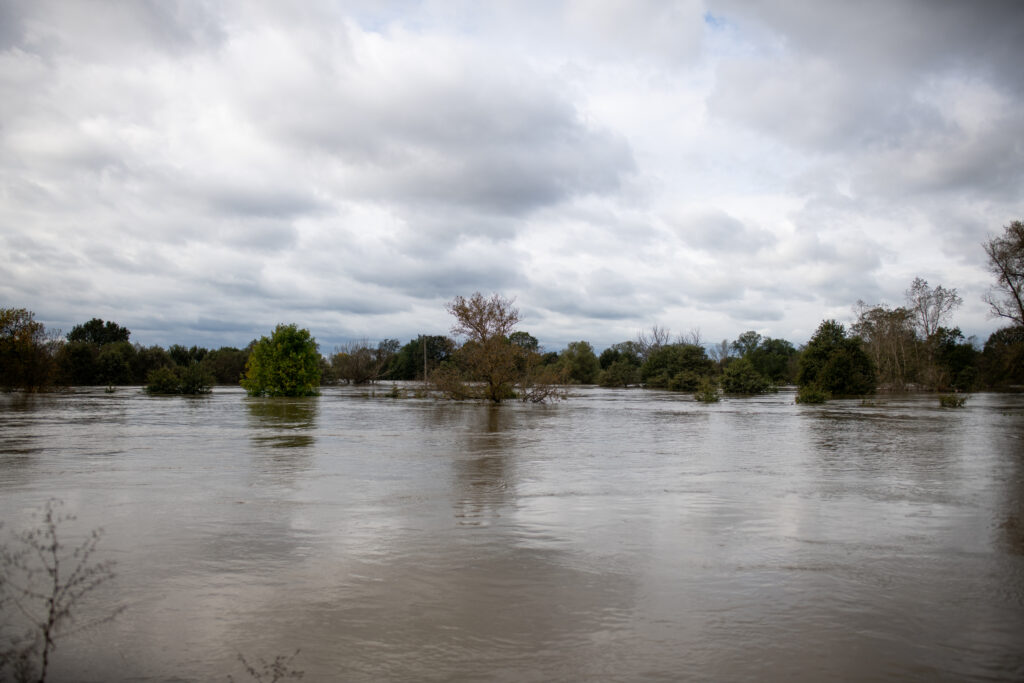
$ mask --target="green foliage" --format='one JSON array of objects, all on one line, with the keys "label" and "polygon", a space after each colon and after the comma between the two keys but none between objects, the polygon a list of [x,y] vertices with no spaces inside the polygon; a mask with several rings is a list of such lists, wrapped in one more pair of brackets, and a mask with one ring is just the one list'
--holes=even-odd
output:
[{"label": "green foliage", "polygon": [[789,383],[795,381],[796,365],[796,360],[800,353],[795,348],[788,340],[764,337],[757,346],[745,356],[751,363],[756,371],[770,382],[776,384]]},{"label": "green foliage", "polygon": [[334,379],[357,385],[369,383],[391,376],[399,350],[399,341],[394,339],[384,339],[374,348],[367,339],[340,346],[330,360]]},{"label": "green foliage", "polygon": [[212,375],[215,384],[224,385],[237,385],[244,373],[247,359],[249,354],[248,350],[243,350],[233,347],[222,347],[215,350],[211,350],[202,357],[201,364],[205,370]]},{"label": "green foliage", "polygon": [[984,346],[980,361],[985,384],[992,387],[1003,387],[1017,385],[1024,385],[1024,326],[1015,326],[999,329],[990,336]]},{"label": "green foliage", "polygon": [[706,403],[718,402],[720,398],[718,387],[712,378],[708,377],[703,377],[700,382],[694,395],[696,401]]},{"label": "green foliage", "polygon": [[949,394],[939,395],[940,406],[946,408],[959,408],[964,407],[968,397],[965,395]]},{"label": "green foliage", "polygon": [[510,343],[523,349],[529,352],[539,352],[540,349],[538,340],[526,331],[515,331],[508,335]]},{"label": "green foliage", "polygon": [[771,387],[770,382],[760,373],[755,368],[749,357],[742,357],[731,361],[722,373],[721,384],[723,391],[728,394],[758,394],[768,392]]},{"label": "green foliage", "polygon": [[939,327],[935,334],[928,341],[933,351],[934,361],[937,370],[938,380],[935,384],[940,389],[952,389],[956,391],[970,391],[977,384],[979,372],[977,365],[980,354],[971,343],[967,342],[959,328],[951,328]]},{"label": "green foliage", "polygon": [[93,318],[87,322],[73,327],[66,337],[68,342],[82,342],[99,346],[115,343],[129,341],[130,330],[111,321],[106,322],[98,318]]},{"label": "green foliage", "polygon": [[640,376],[645,385],[654,388],[665,388],[675,391],[692,391],[696,389],[701,377],[708,375],[712,372],[714,365],[707,356],[703,347],[693,344],[670,344],[652,348],[640,369]]},{"label": "green foliage", "polygon": [[132,373],[131,362],[135,354],[135,348],[127,341],[119,341],[106,344],[99,348],[96,364],[97,370],[97,378],[100,384],[113,385],[123,385],[130,384],[132,380]]},{"label": "green foliage", "polygon": [[424,364],[428,375],[443,363],[451,358],[455,348],[454,342],[450,338],[439,335],[421,335],[415,339],[410,341],[399,350],[392,363],[389,375],[394,380],[422,380],[424,373]]},{"label": "green foliage", "polygon": [[801,404],[823,404],[832,397],[829,392],[814,384],[807,384],[799,387],[796,398],[796,403]]},{"label": "green foliage", "polygon": [[608,367],[601,372],[598,379],[598,383],[602,386],[607,387],[626,387],[640,383],[640,378],[639,367],[623,357],[611,363]]},{"label": "green foliage", "polygon": [[560,355],[560,363],[566,370],[570,381],[581,384],[590,384],[595,383],[600,367],[600,363],[590,343],[585,341],[569,342],[567,347]]},{"label": "green foliage", "polygon": [[151,394],[178,394],[180,385],[178,376],[173,368],[164,366],[154,369],[148,374],[146,382],[145,391]]},{"label": "green foliage", "polygon": [[320,382],[320,357],[317,344],[307,329],[299,329],[295,324],[285,325],[280,323],[270,337],[262,337],[254,344],[247,363],[245,375],[240,382],[251,396],[304,396],[315,395]]},{"label": "green foliage", "polygon": [[0,312],[0,386],[7,390],[18,389],[29,391],[37,391],[52,385],[55,368],[53,349],[54,341],[47,336],[44,325],[34,319],[34,313],[25,309],[2,308]]},{"label": "green foliage", "polygon": [[144,391],[151,394],[167,394],[200,395],[210,393],[214,378],[200,363],[193,362],[186,366],[160,367],[149,373]]},{"label": "green foliage", "polygon": [[731,346],[736,355],[740,357],[747,357],[759,346],[762,340],[761,335],[752,330],[743,333],[733,342]]},{"label": "green foliage", "polygon": [[800,357],[797,381],[800,386],[814,384],[820,389],[833,395],[858,395],[874,393],[876,384],[875,373],[871,360],[862,348],[860,338],[847,338],[844,326],[834,320],[827,320],[822,322]]}]

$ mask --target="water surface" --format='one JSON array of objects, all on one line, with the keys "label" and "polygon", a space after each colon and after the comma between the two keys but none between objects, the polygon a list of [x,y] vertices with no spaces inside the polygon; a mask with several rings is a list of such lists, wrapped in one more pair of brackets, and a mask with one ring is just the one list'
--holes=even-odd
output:
[{"label": "water surface", "polygon": [[143,681],[241,680],[236,654],[268,659],[302,649],[294,662],[309,681],[452,680],[1022,680],[1024,668],[1024,396],[974,394],[962,410],[941,409],[933,395],[797,406],[791,392],[706,405],[670,393],[580,388],[562,405],[489,405],[386,398],[387,386],[374,389],[330,388],[312,399],[253,399],[232,388],[198,399],[148,397],[136,389],[84,390],[64,395],[0,396],[0,517],[10,529],[31,524],[30,512],[54,496],[79,517],[68,534],[103,526],[102,556],[116,560],[118,575],[82,607],[93,614],[124,606],[118,619],[67,640],[56,652],[52,680]]}]

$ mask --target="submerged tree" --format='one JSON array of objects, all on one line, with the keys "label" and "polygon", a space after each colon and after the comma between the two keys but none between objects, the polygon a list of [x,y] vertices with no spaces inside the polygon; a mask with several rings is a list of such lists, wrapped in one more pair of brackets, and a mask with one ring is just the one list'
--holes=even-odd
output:
[{"label": "submerged tree", "polygon": [[308,329],[300,329],[294,324],[287,325],[279,324],[270,338],[264,336],[254,344],[247,363],[245,376],[240,383],[252,396],[306,396],[315,395],[319,386],[321,373],[318,346]]},{"label": "submerged tree", "polygon": [[521,399],[538,402],[563,397],[557,387],[564,379],[564,373],[557,368],[542,364],[542,357],[529,336],[515,335],[514,328],[519,321],[519,310],[513,306],[513,301],[498,294],[487,297],[478,292],[467,298],[459,295],[446,306],[457,322],[450,328],[453,334],[466,337],[465,343],[457,350],[451,362],[442,365],[434,374],[434,384],[448,395],[457,398],[479,397],[496,403],[517,396],[517,388]]},{"label": "submerged tree", "polygon": [[821,323],[801,355],[797,380],[801,388],[810,386],[832,395],[858,395],[874,393],[876,384],[875,372],[870,358],[863,349],[860,338],[847,336],[843,325],[834,320],[826,320]]},{"label": "submerged tree", "polygon": [[990,238],[983,246],[989,261],[989,269],[996,278],[996,283],[985,296],[985,300],[989,305],[994,316],[1010,319],[1016,326],[1024,326],[1024,222],[1014,221],[1005,227],[1003,235]]},{"label": "submerged tree", "polygon": [[7,389],[23,389],[27,391],[37,391],[51,385],[54,370],[54,359],[53,348],[56,342],[47,334],[43,324],[35,320],[34,313],[26,309],[2,308],[0,312],[0,387]]}]

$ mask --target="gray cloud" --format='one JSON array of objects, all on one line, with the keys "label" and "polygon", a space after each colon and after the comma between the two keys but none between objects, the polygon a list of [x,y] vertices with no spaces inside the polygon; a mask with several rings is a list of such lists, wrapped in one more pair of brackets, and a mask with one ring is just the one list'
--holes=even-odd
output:
[{"label": "gray cloud", "polygon": [[[756,6],[728,1],[422,3],[388,2],[150,2],[99,4],[14,0],[0,4],[0,290],[4,305],[28,306],[46,322],[66,327],[97,315],[138,329],[138,341],[245,343],[283,320],[309,325],[326,340],[446,332],[445,300],[477,290],[517,296],[533,334],[553,342],[582,338],[611,344],[655,322],[720,338],[752,326],[775,336],[811,333],[822,317],[847,314],[853,301],[896,301],[916,273],[979,298],[987,280],[980,240],[1024,213],[1019,191],[1024,182],[1020,4],[782,2]],[[992,329],[978,300],[965,304],[961,320],[971,333]]]}]

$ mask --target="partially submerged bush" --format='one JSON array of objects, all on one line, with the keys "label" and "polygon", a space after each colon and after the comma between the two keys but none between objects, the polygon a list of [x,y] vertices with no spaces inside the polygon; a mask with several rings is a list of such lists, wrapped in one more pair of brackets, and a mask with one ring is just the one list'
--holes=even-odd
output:
[{"label": "partially submerged bush", "polygon": [[150,372],[147,378],[146,392],[151,394],[166,395],[200,395],[210,393],[214,379],[212,375],[197,362],[192,362],[188,366],[171,368],[166,366],[158,368]]},{"label": "partially submerged bush", "polygon": [[694,395],[695,400],[706,403],[718,402],[720,397],[717,385],[711,378],[705,377],[700,382],[697,391]]},{"label": "partially submerged bush", "polygon": [[831,398],[830,393],[813,384],[809,384],[800,387],[797,393],[796,403],[805,404],[822,404]]},{"label": "partially submerged bush", "polygon": [[949,394],[939,395],[940,406],[946,408],[957,408],[964,407],[967,399],[966,395]]}]

